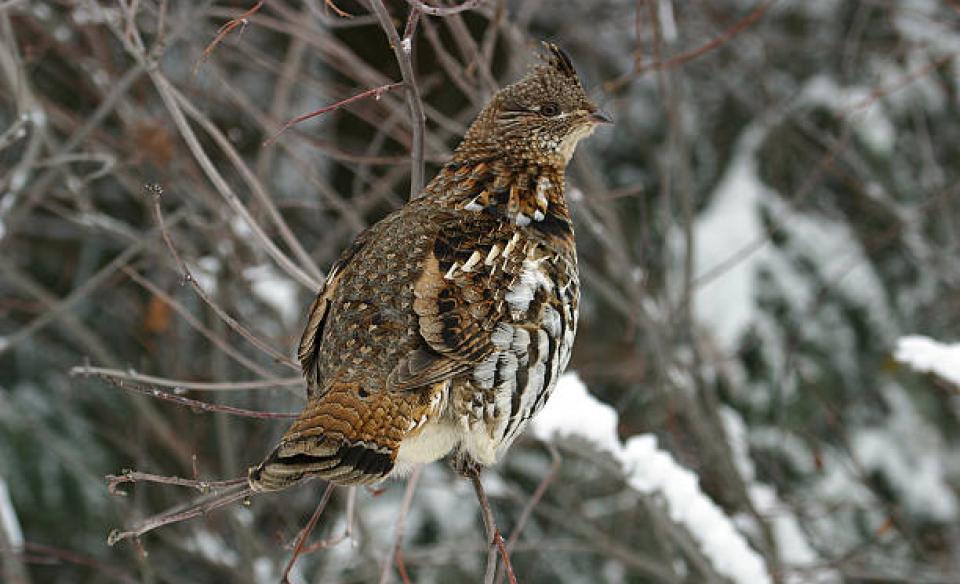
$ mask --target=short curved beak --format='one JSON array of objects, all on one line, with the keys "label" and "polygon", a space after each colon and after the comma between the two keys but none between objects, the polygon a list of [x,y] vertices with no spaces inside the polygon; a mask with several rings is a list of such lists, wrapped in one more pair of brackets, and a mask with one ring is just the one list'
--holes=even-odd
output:
[{"label": "short curved beak", "polygon": [[604,125],[613,124],[613,120],[609,114],[601,110],[594,111],[590,115],[590,120],[595,124],[600,125]]}]

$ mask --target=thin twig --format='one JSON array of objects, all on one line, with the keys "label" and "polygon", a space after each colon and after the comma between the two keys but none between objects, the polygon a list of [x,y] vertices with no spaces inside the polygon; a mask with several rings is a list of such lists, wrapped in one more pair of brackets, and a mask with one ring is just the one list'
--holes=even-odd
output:
[{"label": "thin twig", "polygon": [[311,553],[319,549],[326,549],[334,546],[345,540],[353,538],[354,526],[356,518],[356,499],[357,487],[352,486],[350,487],[345,487],[347,491],[347,499],[344,513],[346,517],[344,532],[336,536],[321,540],[305,547],[302,553],[306,554]]},{"label": "thin twig", "polygon": [[[549,486],[556,477],[562,462],[559,452],[552,443],[546,442],[544,444],[551,456],[552,462],[549,470],[539,484],[523,509],[506,543],[506,552],[512,552],[518,541],[521,533],[537,505],[541,501]],[[502,582],[505,572],[499,572],[496,580],[497,584]]]},{"label": "thin twig", "polygon": [[393,89],[404,86],[404,82],[397,82],[370,89],[314,111],[294,118],[286,122],[269,138],[263,142],[264,147],[272,144],[284,131],[293,126],[307,120],[340,108],[353,102],[367,97],[374,96],[378,101],[382,94]]},{"label": "thin twig", "polygon": [[[305,272],[283,253],[264,231],[213,163],[187,119],[187,113],[200,124],[234,162],[238,171],[249,180],[249,171],[237,153],[220,131],[156,69],[150,69],[150,76],[181,135],[186,142],[196,161],[227,203],[244,221],[253,233],[254,239],[267,254],[288,274],[307,288],[315,291],[320,288],[320,279]],[[253,177],[253,182],[248,181],[253,191],[271,216],[275,216],[276,210]],[[295,251],[299,246],[291,235],[286,239]],[[282,222],[276,222],[279,228]]]},{"label": "thin twig", "polygon": [[417,9],[425,14],[433,16],[448,16],[460,13],[464,11],[476,9],[487,0],[466,0],[459,5],[447,7],[436,7],[425,4],[422,0],[407,0],[407,3],[413,8]]},{"label": "thin twig", "polygon": [[498,551],[501,556],[504,564],[504,569],[511,584],[517,584],[516,576],[513,571],[508,552],[504,544],[502,536],[496,524],[494,516],[480,478],[480,472],[475,469],[470,474],[470,479],[473,485],[479,503],[481,507],[482,516],[487,536],[488,556],[484,579],[484,584],[493,584],[496,576],[497,566],[496,558]]},{"label": "thin twig", "polygon": [[95,574],[99,577],[109,577],[127,584],[137,584],[141,581],[119,566],[108,564],[95,557],[71,550],[39,543],[25,542],[23,548],[25,552],[29,552],[34,558],[49,558],[48,562],[58,564],[63,562],[93,569]]},{"label": "thin twig", "polygon": [[98,376],[102,379],[116,387],[183,406],[199,410],[203,412],[212,412],[259,419],[292,419],[297,417],[297,413],[271,412],[257,411],[200,401],[166,392],[156,388],[106,376]]},{"label": "thin twig", "polygon": [[639,75],[649,70],[668,69],[684,64],[724,45],[732,39],[746,30],[761,18],[777,0],[766,0],[744,17],[717,36],[700,46],[664,60],[658,60],[649,64],[636,63],[633,70],[616,79],[604,84],[604,89],[609,92],[618,90]]},{"label": "thin twig", "polygon": [[163,191],[159,185],[149,185],[145,188],[153,197],[153,205],[155,218],[164,240],[185,281],[190,284],[199,297],[232,329],[259,349],[273,358],[278,362],[296,370],[301,369],[291,359],[282,354],[255,335],[226,312],[212,300],[195,279],[174,245],[164,220],[164,216],[160,204],[160,198]]},{"label": "thin twig", "polygon": [[117,475],[107,475],[108,487],[108,493],[115,495],[127,495],[124,491],[118,490],[120,485],[126,483],[147,482],[173,485],[194,488],[206,493],[212,490],[227,488],[246,483],[248,478],[244,477],[226,480],[214,481],[191,479],[187,479],[174,476],[167,476],[130,470],[126,470]]},{"label": "thin twig", "polygon": [[300,377],[276,378],[248,381],[226,382],[199,382],[173,379],[139,373],[133,370],[123,371],[117,369],[103,368],[84,365],[71,368],[68,374],[72,375],[108,377],[119,379],[146,383],[159,386],[177,388],[182,390],[205,391],[231,391],[296,386],[302,385],[304,380]]},{"label": "thin twig", "polygon": [[419,89],[415,79],[411,57],[413,41],[412,36],[401,40],[388,11],[381,0],[370,0],[370,4],[388,38],[389,43],[396,57],[406,88],[406,100],[411,120],[412,139],[411,152],[411,170],[410,199],[416,198],[422,190],[424,179],[424,148],[425,116]]},{"label": "thin twig", "polygon": [[386,584],[390,581],[390,577],[392,572],[392,566],[402,545],[402,540],[405,533],[406,525],[406,518],[412,503],[414,493],[421,475],[423,467],[421,466],[415,469],[407,480],[407,484],[404,496],[399,510],[394,532],[394,542],[387,557],[385,557],[381,565],[381,573],[379,583]]},{"label": "thin twig", "polygon": [[137,283],[174,310],[189,325],[231,358],[254,373],[265,378],[273,377],[272,373],[244,355],[221,335],[217,334],[206,326],[185,307],[175,299],[142,276],[135,270],[128,266],[123,266],[122,271]]},{"label": "thin twig", "polygon": [[249,22],[249,18],[258,12],[266,0],[258,0],[252,7],[240,15],[229,20],[225,24],[221,26],[213,40],[207,45],[202,54],[195,64],[192,72],[195,77],[199,69],[225,37],[237,27],[241,27],[241,36]]},{"label": "thin twig", "polygon": [[329,482],[313,514],[307,524],[299,533],[295,544],[293,552],[282,574],[281,581],[284,584],[289,584],[289,575],[297,559],[304,551],[304,545],[308,537],[314,530],[318,521],[329,501],[336,486],[335,483]]},{"label": "thin twig", "polygon": [[204,515],[216,509],[247,498],[255,494],[249,486],[238,487],[240,488],[227,490],[213,497],[203,497],[200,502],[190,506],[185,509],[166,512],[149,517],[127,530],[113,530],[108,537],[107,541],[108,545],[112,546],[125,539],[136,538],[162,526],[187,520],[196,517]]}]

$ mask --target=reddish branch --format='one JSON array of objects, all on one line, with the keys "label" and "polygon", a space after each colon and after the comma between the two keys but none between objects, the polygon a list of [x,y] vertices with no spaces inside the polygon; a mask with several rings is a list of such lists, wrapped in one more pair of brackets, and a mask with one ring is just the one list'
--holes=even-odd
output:
[{"label": "reddish branch", "polygon": [[98,376],[116,387],[183,406],[206,412],[216,412],[245,417],[261,419],[289,419],[296,418],[297,414],[281,412],[271,412],[257,411],[206,402],[172,394],[157,388],[107,376]]},{"label": "reddish branch", "polygon": [[336,484],[329,482],[313,514],[307,524],[297,537],[292,555],[285,568],[281,578],[282,584],[289,584],[288,576],[294,565],[298,557],[305,552],[305,542],[314,530],[317,524],[319,519],[328,503]]},{"label": "reddish branch", "polygon": [[307,120],[340,108],[358,100],[373,96],[378,100],[383,93],[404,86],[404,82],[397,82],[370,89],[314,111],[294,118],[284,123],[277,132],[264,142],[265,146],[274,142],[278,136],[291,127],[302,122]]},{"label": "reddish branch", "polygon": [[605,84],[605,90],[610,91],[615,91],[640,74],[649,70],[668,69],[684,64],[724,45],[758,21],[768,10],[773,4],[775,0],[767,0],[722,33],[699,47],[686,51],[662,61],[657,61],[647,64],[637,63],[632,71],[616,79]]},{"label": "reddish branch", "polygon": [[248,23],[248,18],[252,16],[258,12],[264,4],[266,0],[258,0],[252,7],[242,14],[228,21],[220,27],[217,34],[204,50],[201,56],[194,67],[193,74],[195,75],[201,66],[209,57],[215,49],[229,33],[239,26],[242,33]]}]

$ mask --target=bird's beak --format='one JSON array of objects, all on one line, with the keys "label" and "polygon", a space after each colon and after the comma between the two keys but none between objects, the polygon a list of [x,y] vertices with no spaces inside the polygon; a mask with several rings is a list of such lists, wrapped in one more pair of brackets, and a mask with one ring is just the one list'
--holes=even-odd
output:
[{"label": "bird's beak", "polygon": [[590,114],[590,119],[594,124],[599,125],[606,125],[613,124],[613,120],[609,114],[601,110],[597,110]]}]

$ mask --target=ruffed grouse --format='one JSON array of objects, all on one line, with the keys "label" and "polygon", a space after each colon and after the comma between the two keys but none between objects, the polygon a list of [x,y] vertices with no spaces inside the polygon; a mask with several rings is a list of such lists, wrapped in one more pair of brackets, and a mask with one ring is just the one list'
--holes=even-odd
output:
[{"label": "ruffed grouse", "polygon": [[311,309],[298,354],[308,386],[307,406],[267,459],[249,471],[250,486],[257,491],[278,490],[311,476],[346,485],[374,483],[451,454],[454,466],[464,471],[495,463],[547,401],[569,359],[577,325],[580,292],[572,222],[564,197],[565,168],[578,142],[609,119],[587,98],[569,58],[555,46],[547,43],[545,61],[521,80],[499,91],[485,106],[448,163],[417,198],[363,232],[335,263]]}]

